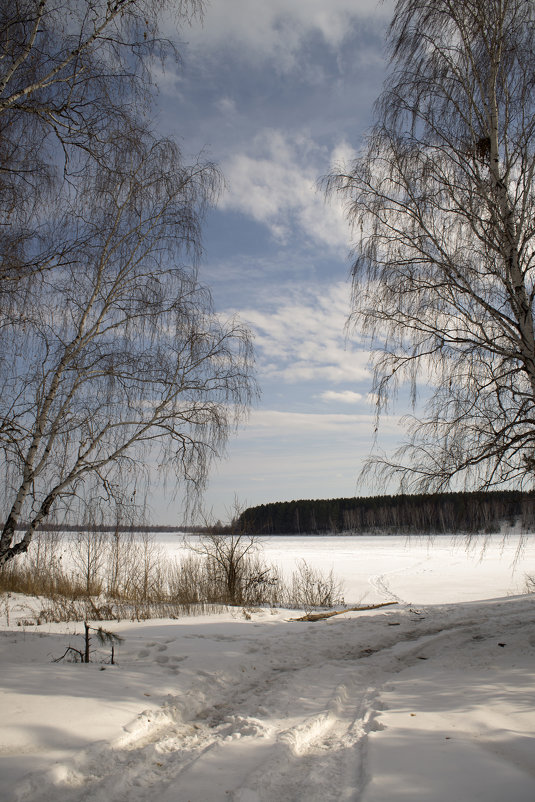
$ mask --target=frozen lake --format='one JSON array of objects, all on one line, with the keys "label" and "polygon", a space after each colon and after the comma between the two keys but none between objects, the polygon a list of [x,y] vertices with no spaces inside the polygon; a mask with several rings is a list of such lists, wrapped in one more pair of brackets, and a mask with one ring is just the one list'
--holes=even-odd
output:
[{"label": "frozen lake", "polygon": [[[416,604],[480,600],[525,592],[525,574],[535,575],[535,533],[521,537],[496,535],[473,537],[469,544],[465,537],[437,536],[433,537],[377,536],[274,536],[262,539],[263,554],[267,562],[276,563],[286,574],[290,573],[301,558],[310,565],[328,572],[332,569],[335,576],[343,582],[345,601],[350,604],[367,603],[388,600],[399,600]],[[166,534],[157,535],[157,540],[169,552],[177,555],[182,552],[181,536]]]}]

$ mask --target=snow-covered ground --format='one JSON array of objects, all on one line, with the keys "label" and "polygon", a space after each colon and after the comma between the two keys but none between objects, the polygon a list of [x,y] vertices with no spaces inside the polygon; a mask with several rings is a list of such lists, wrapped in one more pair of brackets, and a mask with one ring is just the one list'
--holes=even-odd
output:
[{"label": "snow-covered ground", "polygon": [[398,601],[395,605],[371,611],[352,612],[317,622],[291,621],[303,611],[235,610],[218,616],[106,624],[125,639],[116,650],[117,665],[53,663],[69,643],[79,647],[81,625],[17,626],[18,600],[12,597],[0,610],[0,800],[12,802],[146,802],[273,802],[347,800],[366,802],[533,802],[535,794],[535,595],[522,595],[525,573],[535,574],[535,538],[531,537],[515,565],[516,543],[490,539],[485,556],[442,537],[434,541],[394,538],[328,538],[273,540],[266,545],[266,556],[285,566],[298,555],[334,570],[346,580],[346,602]]}]

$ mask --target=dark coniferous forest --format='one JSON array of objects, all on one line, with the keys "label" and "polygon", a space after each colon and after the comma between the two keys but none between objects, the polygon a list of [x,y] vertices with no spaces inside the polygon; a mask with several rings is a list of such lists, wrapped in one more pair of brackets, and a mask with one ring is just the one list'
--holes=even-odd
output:
[{"label": "dark coniferous forest", "polygon": [[500,531],[502,523],[519,526],[524,530],[535,530],[535,494],[518,491],[495,491],[412,495],[380,496],[364,498],[342,498],[326,500],[300,500],[264,504],[246,509],[240,516],[239,526],[252,534],[317,534],[330,532],[373,533],[489,533]]}]

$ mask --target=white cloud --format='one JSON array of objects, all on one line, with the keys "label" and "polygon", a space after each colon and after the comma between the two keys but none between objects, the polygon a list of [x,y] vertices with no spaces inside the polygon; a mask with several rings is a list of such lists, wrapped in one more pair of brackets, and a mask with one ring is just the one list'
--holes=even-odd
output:
[{"label": "white cloud", "polygon": [[334,170],[338,169],[341,170],[347,169],[349,165],[353,162],[357,155],[357,151],[346,141],[342,141],[334,148],[331,154],[330,168]]},{"label": "white cloud", "polygon": [[185,39],[206,48],[239,48],[243,57],[256,62],[269,59],[277,71],[284,73],[295,68],[299,52],[312,35],[319,35],[331,48],[338,48],[356,27],[363,24],[382,25],[391,17],[392,2],[379,3],[375,0],[331,0],[327,3],[323,0],[224,0],[213,0],[206,10],[202,26],[195,24],[191,31],[185,30]]},{"label": "white cloud", "polygon": [[322,393],[320,396],[321,400],[339,402],[345,404],[355,404],[361,401],[366,397],[363,394],[348,390],[342,391],[337,391],[329,390]]},{"label": "white cloud", "polygon": [[236,104],[235,100],[226,96],[219,99],[216,104],[218,111],[225,115],[234,115],[236,112]]},{"label": "white cloud", "polygon": [[329,287],[322,286],[293,292],[287,287],[284,298],[273,298],[261,308],[240,310],[240,315],[255,331],[255,345],[260,364],[261,377],[275,378],[290,383],[317,381],[332,383],[364,382],[368,386],[370,382],[370,374],[368,364],[369,354],[356,334],[347,343],[344,331],[349,309],[349,287],[340,281]]},{"label": "white cloud", "polygon": [[[336,433],[340,436],[363,440],[371,444],[376,423],[374,414],[312,413],[291,412],[269,409],[252,411],[248,422],[244,425],[239,440],[246,440],[251,436],[279,438],[293,435],[301,441],[304,434],[312,435],[314,439],[318,439],[324,434],[331,434]],[[390,434],[400,435],[401,430],[398,417],[385,415],[381,420],[381,433],[385,435]]]},{"label": "white cloud", "polygon": [[304,135],[290,136],[276,130],[263,130],[251,143],[247,152],[236,153],[221,165],[229,187],[221,202],[221,208],[236,210],[269,227],[273,236],[278,240],[284,242],[293,230],[305,235],[309,241],[347,251],[350,243],[350,228],[345,218],[342,204],[334,198],[327,203],[317,185],[318,178],[330,168],[332,163],[350,159],[352,151],[347,145],[341,143],[331,155]]}]

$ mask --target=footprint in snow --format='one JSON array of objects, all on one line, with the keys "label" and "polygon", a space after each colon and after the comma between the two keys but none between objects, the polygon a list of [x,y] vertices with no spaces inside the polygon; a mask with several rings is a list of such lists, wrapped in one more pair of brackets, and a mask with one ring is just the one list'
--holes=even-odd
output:
[{"label": "footprint in snow", "polygon": [[155,659],[157,663],[162,664],[168,663],[169,659],[170,659],[168,655],[157,655]]},{"label": "footprint in snow", "polygon": [[257,792],[253,790],[245,788],[242,788],[235,792],[234,799],[238,802],[260,802],[260,798]]}]

